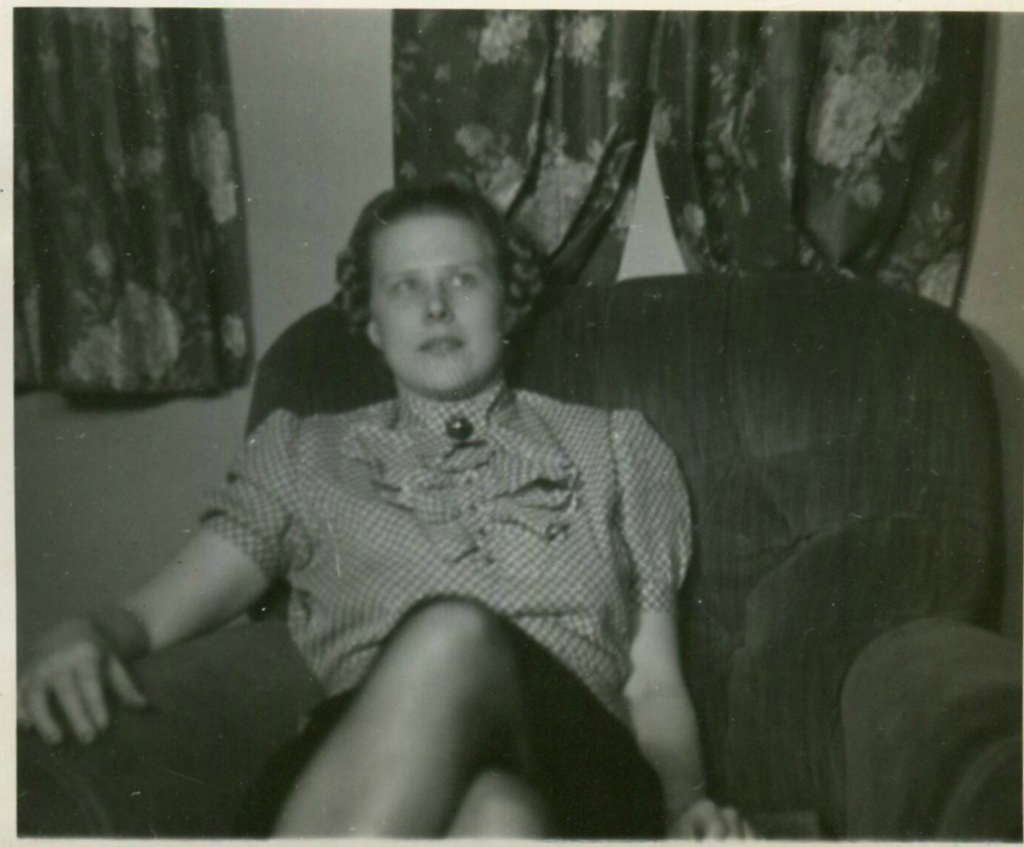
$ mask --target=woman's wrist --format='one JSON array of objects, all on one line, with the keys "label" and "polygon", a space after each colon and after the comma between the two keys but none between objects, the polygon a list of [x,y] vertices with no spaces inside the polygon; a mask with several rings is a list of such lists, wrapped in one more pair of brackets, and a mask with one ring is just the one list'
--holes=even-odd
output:
[{"label": "woman's wrist", "polygon": [[149,633],[144,624],[137,615],[123,606],[110,604],[90,612],[87,617],[93,628],[104,643],[120,660],[129,662],[147,655],[153,650]]}]

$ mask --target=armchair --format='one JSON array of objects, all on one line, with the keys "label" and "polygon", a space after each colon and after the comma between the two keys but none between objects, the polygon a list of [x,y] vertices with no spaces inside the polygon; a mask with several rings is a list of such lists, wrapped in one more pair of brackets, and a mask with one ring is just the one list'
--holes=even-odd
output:
[{"label": "armchair", "polygon": [[[679,600],[681,653],[700,722],[711,794],[746,811],[771,836],[773,821],[812,817],[826,838],[1021,840],[1021,646],[993,633],[1001,587],[999,459],[995,409],[984,360],[965,327],[951,314],[927,302],[873,283],[802,274],[751,278],[680,276],[637,279],[611,288],[570,290],[537,315],[515,346],[510,381],[568,401],[640,408],[676,453],[686,474],[694,510],[696,554]],[[108,733],[93,746],[49,749],[32,736],[20,736],[18,755],[18,826],[20,835],[224,836],[232,808],[260,760],[292,732],[319,692],[273,614],[144,659],[135,667],[155,706],[149,713],[120,712]],[[340,411],[385,398],[393,388],[370,344],[345,332],[339,312],[328,304],[299,319],[272,347],[261,362],[249,420],[250,428],[281,405],[304,415]]]}]

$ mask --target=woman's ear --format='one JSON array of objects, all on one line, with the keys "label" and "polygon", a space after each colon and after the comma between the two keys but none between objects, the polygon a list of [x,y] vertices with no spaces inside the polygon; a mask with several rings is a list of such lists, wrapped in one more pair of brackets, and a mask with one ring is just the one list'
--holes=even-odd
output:
[{"label": "woman's ear", "polygon": [[525,311],[521,308],[513,306],[506,302],[503,307],[502,322],[502,332],[504,336],[508,336],[518,323]]},{"label": "woman's ear", "polygon": [[382,343],[379,328],[374,319],[371,317],[366,326],[366,333],[372,345],[380,351],[382,348]]}]

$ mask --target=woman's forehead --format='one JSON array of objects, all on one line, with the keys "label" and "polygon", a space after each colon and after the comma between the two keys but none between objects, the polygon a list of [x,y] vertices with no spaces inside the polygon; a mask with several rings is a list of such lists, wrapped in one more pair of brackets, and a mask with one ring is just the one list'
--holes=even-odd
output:
[{"label": "woman's forehead", "polygon": [[412,270],[468,264],[492,264],[495,258],[492,240],[489,233],[479,224],[462,216],[441,212],[424,212],[403,217],[379,229],[372,242],[372,260],[374,275],[388,275]]}]

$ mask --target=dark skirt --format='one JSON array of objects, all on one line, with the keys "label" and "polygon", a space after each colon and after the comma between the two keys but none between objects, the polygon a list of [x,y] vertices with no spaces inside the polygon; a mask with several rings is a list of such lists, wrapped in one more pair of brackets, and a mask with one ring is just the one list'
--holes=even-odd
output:
[{"label": "dark skirt", "polygon": [[[529,742],[537,765],[537,776],[532,786],[546,806],[551,838],[588,839],[659,839],[665,836],[664,808],[659,780],[639,749],[632,732],[602,705],[593,693],[546,650],[518,628],[508,623],[509,637],[518,657]],[[312,711],[301,735],[281,748],[250,788],[235,820],[238,837],[266,837],[271,834],[277,817],[298,778],[358,694],[358,689],[329,698]]]}]

